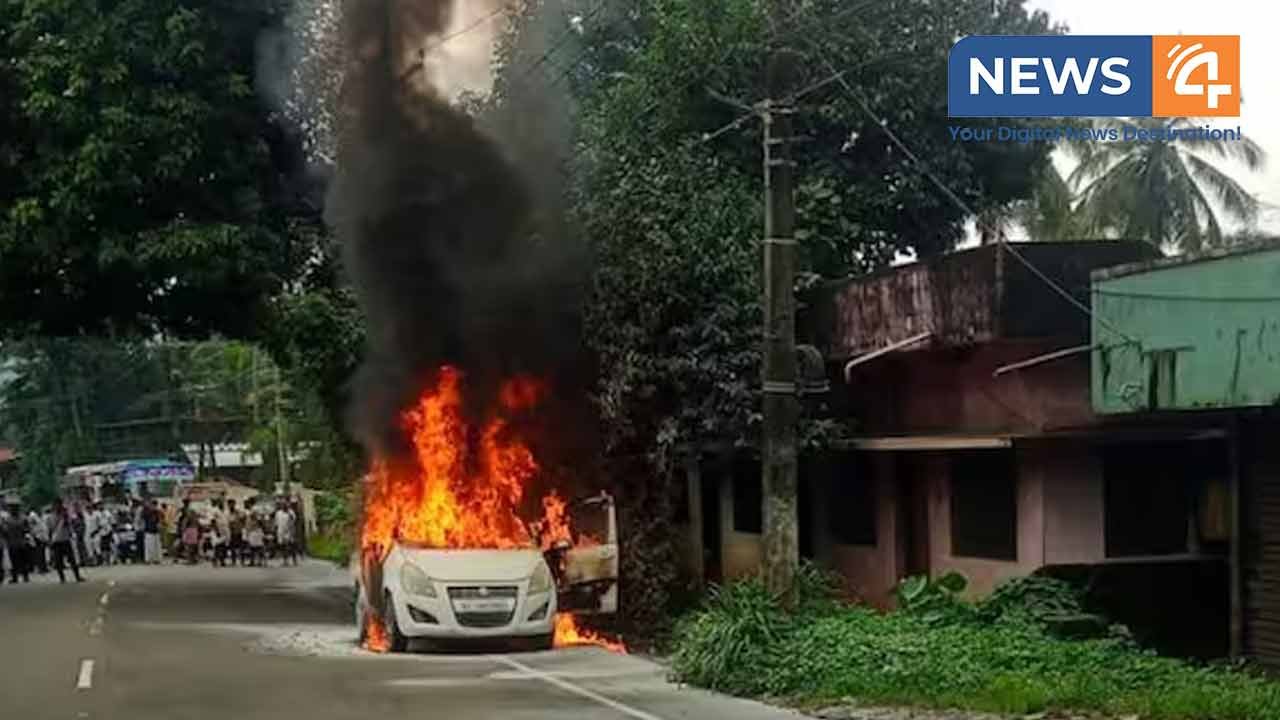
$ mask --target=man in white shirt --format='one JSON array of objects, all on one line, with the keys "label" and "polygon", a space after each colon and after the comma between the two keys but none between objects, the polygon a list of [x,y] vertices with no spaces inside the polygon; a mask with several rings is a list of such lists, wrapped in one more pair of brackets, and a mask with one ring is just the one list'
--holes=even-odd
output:
[{"label": "man in white shirt", "polygon": [[34,566],[41,575],[48,574],[49,568],[47,550],[49,542],[48,523],[46,519],[38,514],[34,508],[29,511],[28,518],[28,523],[34,542],[34,546],[32,550],[32,561]]},{"label": "man in white shirt", "polygon": [[88,510],[83,513],[86,558],[84,559],[86,565],[95,565],[99,563],[99,519],[95,506],[90,506]]},{"label": "man in white shirt", "polygon": [[282,564],[286,564],[291,561],[296,565],[298,561],[294,539],[295,531],[295,518],[285,502],[277,502],[277,507],[274,517],[274,523],[277,546],[281,554]]}]

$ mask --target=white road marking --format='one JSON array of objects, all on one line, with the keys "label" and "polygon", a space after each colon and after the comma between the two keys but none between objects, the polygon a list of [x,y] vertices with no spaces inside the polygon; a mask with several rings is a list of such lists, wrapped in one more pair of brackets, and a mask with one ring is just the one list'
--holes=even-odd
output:
[{"label": "white road marking", "polygon": [[605,706],[609,707],[637,720],[662,720],[662,718],[632,707],[585,688],[576,685],[556,676],[536,669],[506,656],[496,655],[491,657],[495,660],[566,691],[586,698]]},{"label": "white road marking", "polygon": [[103,628],[104,619],[99,615],[91,624],[89,630],[89,635],[92,637],[96,637],[101,635]]},{"label": "white road marking", "polygon": [[113,588],[116,586],[117,582],[116,580],[111,580],[107,583],[109,588]]},{"label": "white road marking", "polygon": [[101,606],[107,606],[109,602],[109,594],[104,592],[101,596],[99,601]]},{"label": "white road marking", "polygon": [[95,661],[91,659],[85,659],[81,661],[76,688],[78,690],[92,689],[92,678]]}]

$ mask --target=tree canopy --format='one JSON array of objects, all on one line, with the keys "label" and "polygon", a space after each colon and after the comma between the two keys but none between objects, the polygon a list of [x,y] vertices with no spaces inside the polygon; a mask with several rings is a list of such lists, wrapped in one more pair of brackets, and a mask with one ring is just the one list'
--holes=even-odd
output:
[{"label": "tree canopy", "polygon": [[269,297],[281,290],[312,250],[291,241],[287,219],[297,210],[300,194],[293,182],[298,163],[297,143],[284,131],[255,89],[255,50],[261,33],[281,23],[284,1],[216,0],[195,5],[174,0],[124,0],[107,4],[69,0],[22,0],[0,4],[0,331],[8,335],[147,335],[158,332],[195,337],[216,333],[245,337],[256,333]]},{"label": "tree canopy", "polygon": [[[1251,224],[1259,211],[1257,199],[1214,162],[1235,161],[1249,171],[1261,168],[1266,154],[1255,142],[1245,137],[1237,141],[1211,140],[1183,134],[1179,138],[1127,143],[1077,143],[1066,147],[1080,162],[1069,179],[1079,193],[1076,211],[1081,225],[1091,232],[1143,240],[1164,250],[1193,251],[1224,244],[1228,233],[1223,230],[1223,219]],[[1194,130],[1199,124],[1188,118],[1134,118],[1129,121],[1147,131],[1173,130],[1181,133]]]},{"label": "tree canopy", "polygon": [[[899,253],[931,254],[947,250],[963,237],[967,218],[892,141],[886,130],[905,140],[932,171],[978,212],[1024,199],[1048,160],[1049,148],[1038,144],[952,144],[946,131],[945,58],[956,37],[975,32],[1033,34],[1056,30],[1043,13],[1028,13],[1020,2],[1002,4],[995,16],[988,2],[941,3],[905,0],[869,7],[828,0],[799,3],[795,15],[775,31],[764,17],[765,4],[754,0],[654,0],[593,18],[590,4],[576,4],[583,29],[577,58],[557,64],[571,85],[577,111],[571,167],[571,209],[595,260],[593,294],[587,305],[587,341],[600,357],[599,400],[609,438],[617,449],[646,452],[709,439],[753,443],[758,374],[761,202],[760,125],[724,97],[754,103],[763,97],[765,48],[775,39],[801,53],[804,72],[796,87],[810,90],[797,99],[798,226],[802,270],[806,276],[836,277],[883,268]],[[839,71],[849,88],[829,79]]]}]

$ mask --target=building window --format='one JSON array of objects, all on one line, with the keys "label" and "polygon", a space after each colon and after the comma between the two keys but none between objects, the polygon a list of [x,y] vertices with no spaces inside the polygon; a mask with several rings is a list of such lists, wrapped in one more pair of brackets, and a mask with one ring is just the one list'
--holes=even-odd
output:
[{"label": "building window", "polygon": [[1188,475],[1196,472],[1197,465],[1185,446],[1152,444],[1148,445],[1120,445],[1108,447],[1104,454],[1105,510],[1105,544],[1107,557],[1132,557],[1177,554],[1188,552],[1188,523],[1192,501]]},{"label": "building window", "polygon": [[736,532],[761,534],[763,525],[761,464],[756,461],[742,460],[734,463],[733,508],[734,512],[733,527]]},{"label": "building window", "polygon": [[871,460],[866,453],[854,453],[841,458],[830,481],[831,485],[827,502],[828,525],[831,538],[836,544],[861,546],[876,546],[877,539],[875,477]]},{"label": "building window", "polygon": [[1015,460],[1012,451],[987,450],[955,453],[951,459],[951,543],[953,556],[1012,561],[1017,560],[1017,486]]}]

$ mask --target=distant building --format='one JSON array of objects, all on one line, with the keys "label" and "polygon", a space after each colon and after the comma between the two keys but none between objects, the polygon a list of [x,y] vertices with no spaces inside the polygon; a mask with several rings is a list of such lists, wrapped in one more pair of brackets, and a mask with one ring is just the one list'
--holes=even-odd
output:
[{"label": "distant building", "polygon": [[[828,285],[812,298],[800,329],[826,359],[832,390],[828,403],[852,433],[830,453],[802,458],[799,497],[801,554],[842,574],[851,593],[881,607],[892,605],[892,590],[904,577],[959,572],[968,577],[970,596],[986,594],[1004,579],[1038,572],[1077,579],[1102,593],[1097,597],[1118,620],[1134,623],[1151,643],[1169,652],[1213,656],[1228,653],[1228,520],[1220,500],[1229,474],[1227,427],[1209,420],[1113,416],[1093,406],[1091,384],[1097,373],[1090,315],[1092,271],[1156,260],[1159,253],[1141,242],[1092,241],[1014,244],[1013,249],[1037,271],[998,245],[980,247]],[[711,581],[756,572],[761,560],[761,487],[758,460],[744,454],[704,452],[690,471],[690,543],[703,550],[695,563]]]}]

